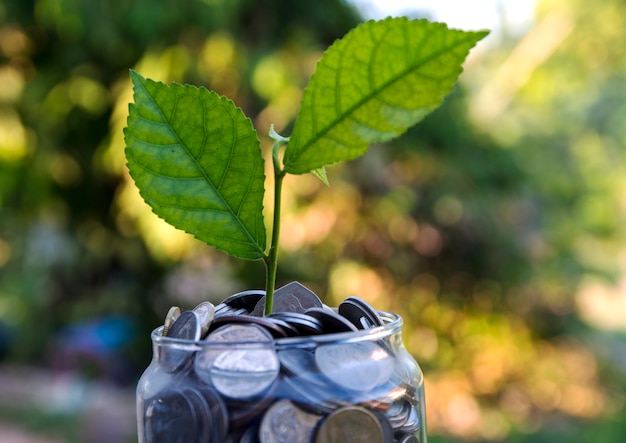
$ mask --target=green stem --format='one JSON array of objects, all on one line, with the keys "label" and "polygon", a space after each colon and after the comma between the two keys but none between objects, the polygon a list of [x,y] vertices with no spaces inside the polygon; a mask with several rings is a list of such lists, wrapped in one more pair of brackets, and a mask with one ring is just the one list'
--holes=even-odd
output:
[{"label": "green stem", "polygon": [[282,186],[285,175],[285,171],[281,168],[278,153],[281,146],[285,144],[285,140],[276,140],[273,146],[272,153],[275,180],[274,189],[274,209],[271,244],[268,256],[265,260],[266,268],[266,297],[264,314],[267,315],[271,314],[273,310],[273,298],[275,287],[277,269],[278,253],[278,246],[280,234],[281,201],[282,197]]}]

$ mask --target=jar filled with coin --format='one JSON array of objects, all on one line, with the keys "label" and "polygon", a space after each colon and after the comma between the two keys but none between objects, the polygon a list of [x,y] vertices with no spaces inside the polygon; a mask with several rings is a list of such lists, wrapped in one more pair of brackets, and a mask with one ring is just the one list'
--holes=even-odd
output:
[{"label": "jar filled with coin", "polygon": [[315,294],[296,281],[277,290],[274,295],[274,312],[263,317],[264,291],[248,291],[232,295],[216,306],[206,301],[183,313],[177,306],[170,309],[163,325],[152,332],[153,359],[141,378],[137,390],[138,433],[140,443],[278,443],[343,443],[347,442],[390,443],[426,442],[423,378],[420,368],[403,346],[402,319],[396,314],[377,311],[359,297],[347,297],[335,310],[325,306]]}]

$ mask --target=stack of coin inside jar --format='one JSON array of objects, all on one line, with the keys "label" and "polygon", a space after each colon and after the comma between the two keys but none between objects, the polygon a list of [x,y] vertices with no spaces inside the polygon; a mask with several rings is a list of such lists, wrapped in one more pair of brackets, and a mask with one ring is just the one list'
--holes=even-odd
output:
[{"label": "stack of coin inside jar", "polygon": [[164,325],[153,332],[155,355],[138,386],[139,438],[143,443],[279,443],[340,443],[350,442],[391,443],[426,442],[419,439],[423,425],[423,399],[418,395],[414,361],[404,349],[398,328],[393,334],[387,331],[395,318],[384,316],[358,297],[348,297],[334,310],[324,306],[317,295],[295,281],[275,291],[273,313],[263,317],[265,301],[264,291],[246,291],[229,297],[217,306],[205,301],[192,310],[184,311],[172,306],[166,317]]}]

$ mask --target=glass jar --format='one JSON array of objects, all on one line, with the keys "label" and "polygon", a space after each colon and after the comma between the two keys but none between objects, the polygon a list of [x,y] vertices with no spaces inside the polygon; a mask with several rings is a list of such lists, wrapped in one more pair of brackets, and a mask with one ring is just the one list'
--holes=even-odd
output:
[{"label": "glass jar", "polygon": [[378,311],[384,325],[359,331],[274,339],[264,341],[243,339],[235,343],[184,340],[161,336],[162,326],[152,332],[153,360],[138,382],[137,393],[138,434],[140,443],[246,443],[255,442],[322,443],[347,442],[392,443],[427,442],[423,375],[417,363],[405,349],[402,337],[402,319],[399,315]]}]

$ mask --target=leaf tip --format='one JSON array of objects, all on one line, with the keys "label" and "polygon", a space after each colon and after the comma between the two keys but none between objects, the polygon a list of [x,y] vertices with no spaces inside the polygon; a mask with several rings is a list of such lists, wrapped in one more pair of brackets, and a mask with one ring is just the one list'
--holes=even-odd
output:
[{"label": "leaf tip", "polygon": [[330,186],[330,182],[329,182],[325,167],[320,167],[322,168],[315,169],[310,172],[316,177],[324,184],[327,186]]},{"label": "leaf tip", "polygon": [[146,80],[143,76],[133,69],[129,69],[129,73],[131,80],[134,85],[137,85],[144,82]]},{"label": "leaf tip", "polygon": [[482,30],[475,31],[475,35],[478,37],[477,40],[481,40],[483,39],[491,33],[491,30],[487,29],[480,29]]}]

